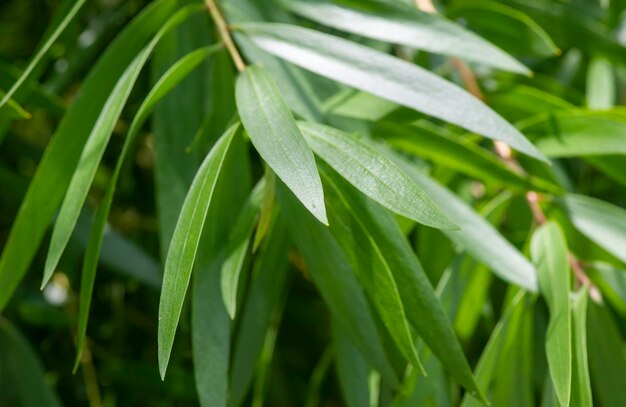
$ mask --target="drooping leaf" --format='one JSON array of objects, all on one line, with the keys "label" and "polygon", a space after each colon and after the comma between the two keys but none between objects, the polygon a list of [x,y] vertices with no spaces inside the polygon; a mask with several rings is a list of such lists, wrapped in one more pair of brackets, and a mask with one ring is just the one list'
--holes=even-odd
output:
[{"label": "drooping leaf", "polygon": [[[511,377],[520,366],[507,364],[507,357],[518,354],[520,350],[516,348],[524,332],[524,323],[528,318],[532,309],[532,300],[524,292],[519,292],[511,301],[500,320],[493,330],[487,344],[484,348],[475,371],[475,375],[479,385],[487,390],[489,400],[494,404],[496,396],[494,386],[494,382],[501,378],[498,374],[501,366],[506,368],[501,372],[507,376],[507,381],[511,384]],[[461,407],[479,407],[483,404],[468,394],[464,397]],[[521,399],[520,383],[515,383],[510,390],[516,393],[511,396]]]},{"label": "drooping leaf", "polygon": [[570,270],[568,260],[568,251],[564,235],[557,223],[553,222],[548,222],[537,229],[532,238],[531,245],[531,250],[533,261],[536,265],[539,279],[539,287],[548,307],[550,315],[545,344],[550,374],[559,402],[564,406],[568,406],[570,401],[572,384],[572,333],[571,310],[569,297],[570,281]]},{"label": "drooping leaf", "polygon": [[626,210],[601,200],[583,195],[570,194],[565,196],[563,201],[570,219],[576,228],[587,237],[622,261],[626,262],[626,223]]},{"label": "drooping leaf", "polygon": [[437,228],[450,229],[457,228],[420,188],[399,168],[389,159],[365,142],[361,141],[357,135],[342,132],[330,127],[314,123],[300,122],[299,127],[313,151],[358,189],[377,202],[389,209],[401,215],[420,223]]},{"label": "drooping leaf", "polygon": [[610,108],[614,105],[615,93],[615,81],[612,64],[608,59],[601,57],[595,57],[590,61],[587,73],[586,92],[587,102],[587,106],[592,109],[606,109]]},{"label": "drooping leaf", "polygon": [[122,74],[131,62],[173,13],[175,4],[174,0],[160,0],[153,3],[134,20],[126,28],[104,53],[99,62],[84,81],[81,90],[61,122],[45,152],[18,213],[0,259],[0,309],[3,309],[28,268],[50,222],[64,196],[80,157],[80,153],[98,117],[107,98]]},{"label": "drooping leaf", "polygon": [[270,76],[260,66],[251,66],[241,73],[236,85],[236,103],[243,124],[248,133],[253,144],[261,156],[277,175],[320,222],[327,224],[322,187],[313,154],[306,143],[277,87]]},{"label": "drooping leaf", "polygon": [[360,351],[391,385],[396,386],[399,380],[388,359],[365,296],[359,285],[346,257],[329,230],[314,220],[300,203],[288,194],[283,186],[278,187],[278,197],[284,212],[289,231],[305,262],[307,270],[327,305],[332,316]]},{"label": "drooping leaf", "polygon": [[496,156],[469,142],[458,140],[444,130],[427,122],[415,123],[409,127],[387,122],[376,123],[374,130],[375,135],[382,137],[391,144],[407,152],[432,160],[438,164],[458,170],[473,177],[477,177],[486,181],[495,181],[515,190],[526,191],[531,187],[532,180],[522,174],[517,173],[497,159]]},{"label": "drooping leaf", "polygon": [[230,127],[211,150],[203,162],[191,186],[184,203],[172,238],[165,265],[164,277],[159,308],[158,346],[159,350],[159,366],[162,379],[165,374],[179,319],[194,263],[206,216],[222,166],[232,141],[238,129],[238,123]]},{"label": "drooping leaf", "polygon": [[287,251],[289,244],[286,228],[283,221],[278,220],[270,227],[267,238],[260,252],[259,257],[255,265],[256,276],[250,285],[250,293],[241,313],[241,324],[234,344],[232,365],[230,375],[230,400],[233,406],[240,406],[252,381],[256,366],[261,356],[264,341],[270,330],[272,325],[277,324],[274,320],[280,317],[281,308],[285,291],[288,286],[288,266]]},{"label": "drooping leaf", "polygon": [[622,110],[596,112],[584,111],[567,111],[546,115],[530,124],[524,126],[525,133],[532,137],[537,147],[545,154],[550,157],[598,156],[599,155],[626,154],[626,116]]},{"label": "drooping leaf", "polygon": [[200,10],[195,6],[189,6],[182,9],[172,16],[150,42],[133,61],[124,73],[107,99],[101,113],[88,138],[80,157],[77,167],[71,180],[54,227],[44,270],[44,275],[41,287],[45,286],[55,270],[74,228],[82,206],[85,200],[99,164],[118,119],[143,66],[161,37],[189,17]]},{"label": "drooping leaf", "polygon": [[12,324],[4,318],[0,318],[0,368],[0,383],[3,390],[0,399],[3,404],[27,407],[47,406],[60,407],[61,403],[45,377],[43,367],[39,359],[23,334]]},{"label": "drooping leaf", "polygon": [[[220,277],[224,258],[223,254],[216,257],[208,267],[198,266],[194,273],[192,303],[192,336],[194,372],[200,405],[204,407],[226,407],[228,403],[228,376],[230,353],[231,320],[228,315],[220,294]],[[176,233],[171,242],[176,242]]]},{"label": "drooping leaf", "polygon": [[461,246],[476,259],[490,267],[493,272],[503,279],[533,292],[537,290],[537,281],[536,272],[532,264],[486,220],[474,211],[472,207],[465,203],[453,193],[424,174],[420,173],[417,169],[395,155],[391,157],[431,198],[461,229],[457,231],[443,231],[448,238]]},{"label": "drooping leaf", "polygon": [[340,0],[335,2],[302,0],[282,0],[281,4],[295,13],[324,25],[366,37],[387,42],[446,55],[450,55],[513,72],[527,74],[531,71],[502,50],[462,27],[435,14],[421,12],[417,8],[390,2]]},{"label": "drooping leaf", "polygon": [[624,342],[618,326],[606,307],[591,301],[588,305],[587,325],[590,375],[593,388],[593,393],[602,406],[619,406],[626,403],[626,389],[621,378],[626,376],[626,353],[623,346]]},{"label": "drooping leaf", "polygon": [[78,367],[82,352],[94,281],[107,219],[111,207],[116,186],[124,160],[141,127],[151,112],[154,106],[190,72],[208,56],[219,48],[216,46],[199,49],[182,58],[167,71],[155,85],[142,103],[130,127],[112,176],[108,183],[105,195],[96,215],[90,234],[83,263],[80,294],[80,303],[77,334],[77,355],[74,370]]},{"label": "drooping leaf", "polygon": [[30,80],[33,73],[38,64],[47,52],[86,2],[86,0],[67,0],[60,8],[58,16],[50,27],[46,31],[44,38],[36,53],[29,63],[27,67],[19,78],[0,100],[0,110],[7,103],[8,103],[15,93],[19,90],[22,85]]},{"label": "drooping leaf", "polygon": [[370,369],[366,359],[362,356],[358,350],[352,343],[347,335],[334,323],[332,327],[333,342],[335,347],[336,365],[338,379],[347,407],[358,407],[371,405],[369,386],[369,377]]},{"label": "drooping leaf", "polygon": [[409,63],[364,46],[330,35],[303,28],[279,24],[257,23],[255,24],[239,24],[236,28],[245,32],[262,49],[313,72],[345,84],[354,87],[457,125],[487,137],[503,141],[520,151],[541,160],[547,159],[517,130],[480,101],[465,91],[430,72]]},{"label": "drooping leaf", "polygon": [[232,233],[229,239],[227,249],[226,258],[221,270],[221,294],[227,311],[230,318],[234,320],[237,306],[237,293],[239,285],[239,278],[250,243],[252,232],[260,209],[265,186],[265,182],[259,182],[251,194],[241,210],[237,221],[233,227]]},{"label": "drooping leaf", "polygon": [[330,174],[323,178],[327,186],[328,202],[328,210],[331,222],[330,230],[344,250],[360,283],[376,309],[395,344],[406,359],[419,371],[424,372],[415,347],[414,335],[410,326],[397,282],[393,274],[392,267],[382,251],[386,248],[378,246],[375,235],[376,231],[369,230],[366,223],[368,219],[362,219],[357,212],[359,208],[352,206],[347,196],[347,191],[342,191]]},{"label": "drooping leaf", "polygon": [[[469,365],[453,332],[452,325],[419,263],[395,221],[385,210],[365,198],[336,176],[329,174],[324,177],[328,182],[336,203],[345,206],[334,218],[331,230],[344,249],[357,275],[373,274],[374,280],[370,286],[376,295],[382,295],[390,301],[394,294],[388,291],[384,293],[386,284],[378,279],[386,274],[392,274],[387,278],[396,284],[397,294],[401,299],[407,319],[410,324],[456,380],[468,390],[480,398],[480,392],[474,381]],[[392,309],[387,303],[387,312]]]},{"label": "drooping leaf", "polygon": [[491,41],[514,55],[529,55],[548,56],[559,55],[561,51],[545,28],[530,16],[512,4],[491,0],[467,0],[465,1],[456,1],[446,9],[446,13],[450,18],[461,19],[466,22],[467,26],[482,37]]},{"label": "drooping leaf", "polygon": [[572,341],[573,356],[572,377],[571,405],[577,407],[589,407],[593,406],[588,363],[587,334],[587,312],[588,286],[585,286],[575,294],[572,306],[572,326],[573,330]]}]

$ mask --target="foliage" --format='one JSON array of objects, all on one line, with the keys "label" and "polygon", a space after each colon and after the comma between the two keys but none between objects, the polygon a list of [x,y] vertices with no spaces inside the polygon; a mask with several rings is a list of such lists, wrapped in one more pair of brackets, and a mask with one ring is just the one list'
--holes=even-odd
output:
[{"label": "foliage", "polygon": [[[427,0],[143,0],[98,2],[23,0],[0,4],[0,405],[59,405],[346,406],[625,406],[626,351],[626,169],[625,51],[626,3],[622,0],[449,0],[432,3]],[[46,9],[43,20],[29,11]]]}]

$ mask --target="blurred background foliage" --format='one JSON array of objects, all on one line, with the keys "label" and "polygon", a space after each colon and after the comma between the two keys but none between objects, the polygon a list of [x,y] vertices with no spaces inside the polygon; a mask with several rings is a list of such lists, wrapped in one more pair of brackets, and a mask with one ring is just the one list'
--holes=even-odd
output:
[{"label": "blurred background foliage", "polygon": [[[204,137],[206,145],[190,153],[186,149],[202,130],[204,115],[226,106],[219,119],[223,128],[233,115],[233,101],[211,98],[217,68],[214,62],[204,64],[160,105],[151,126],[146,127],[125,164],[109,219],[92,303],[87,353],[77,374],[72,373],[81,263],[94,210],[98,206],[118,157],[130,121],[155,77],[188,50],[216,42],[209,16],[193,17],[159,46],[150,69],[143,72],[117,125],[88,196],[86,208],[52,282],[42,293],[38,289],[45,258],[45,243],[0,318],[0,405],[33,405],[47,397],[60,399],[64,405],[173,406],[198,404],[192,369],[189,318],[182,318],[171,365],[165,382],[158,378],[156,330],[163,250],[158,235],[160,228],[173,227],[158,218],[159,199],[182,199],[186,190],[165,193],[179,195],[160,198],[155,186],[155,155],[171,157],[173,164],[192,179],[202,154],[221,132]],[[617,124],[607,129],[579,118],[594,115],[591,110],[573,112],[560,119],[580,131],[626,134],[626,112],[619,107],[626,99],[626,0],[450,0],[436,3],[443,14],[497,45],[533,69],[531,77],[495,71],[473,64],[486,102],[505,118],[519,126],[532,141],[549,132],[554,119],[541,120],[541,114],[575,108],[613,109],[604,115],[617,117]],[[116,35],[149,1],[125,0],[90,0],[54,45],[40,67],[39,84],[30,85],[18,100],[33,117],[24,121],[0,115],[0,247],[4,244],[29,182],[43,153],[43,151],[85,76]],[[270,358],[261,360],[259,369],[267,373],[257,378],[246,403],[260,403],[265,398],[265,406],[344,405],[332,360],[330,321],[325,304],[292,254],[284,293],[272,324],[277,340]],[[482,278],[470,289],[459,276],[459,291],[447,297],[452,302],[472,305],[459,305],[454,326],[470,363],[475,367],[497,323],[503,316],[508,284],[490,275],[486,268],[452,246],[440,231],[409,224],[403,226],[434,287],[448,268]],[[526,249],[532,216],[522,194],[511,195],[502,184],[471,175],[426,155],[417,160],[431,175],[481,212],[488,213],[498,230],[519,249]],[[62,2],[53,0],[9,0],[0,3],[0,89],[7,91],[33,54],[49,23],[62,13]],[[569,157],[555,161],[551,172],[522,156],[520,162],[550,185],[626,207],[626,159],[624,149],[600,156]],[[626,334],[626,282],[623,273],[615,276],[601,267],[588,267],[591,276],[604,294],[604,307],[590,303],[590,320],[611,325],[622,351]],[[359,130],[363,126],[357,115],[384,112],[380,100],[367,98],[352,103],[335,102],[343,89],[323,78],[307,73],[319,100],[326,100],[331,123],[346,130]],[[548,216],[559,219],[569,245],[581,260],[604,261],[623,269],[625,263],[581,235],[557,207],[547,206]],[[464,82],[446,57],[422,52],[413,54],[402,48],[416,62],[458,83]],[[21,398],[37,385],[23,384],[24,372],[40,369],[53,392],[28,404]],[[541,301],[529,323],[539,327],[529,342],[542,349],[542,331],[547,323],[547,311]],[[384,118],[388,123],[403,123],[425,117],[405,109],[396,109]],[[278,6],[266,0],[246,1],[257,4],[269,21],[281,18]],[[543,377],[538,372],[531,385],[534,405],[551,405],[542,400]],[[2,352],[10,345],[40,360],[31,360],[32,366],[13,360],[20,355]],[[172,141],[169,150],[155,151],[154,136]],[[521,356],[546,369],[541,351]],[[292,15],[293,21],[332,33],[338,32]],[[602,352],[602,338],[590,338],[589,353]],[[379,405],[388,405],[393,392],[382,385]],[[383,44],[350,34],[350,39],[386,50]],[[259,160],[252,161],[255,180],[264,172]],[[230,81],[219,85],[232,88],[233,69],[224,55]],[[625,365],[606,372],[606,377],[624,372]],[[617,406],[610,399],[597,400],[605,407]],[[593,380],[594,392],[603,386]],[[460,132],[449,125],[449,135]]]}]

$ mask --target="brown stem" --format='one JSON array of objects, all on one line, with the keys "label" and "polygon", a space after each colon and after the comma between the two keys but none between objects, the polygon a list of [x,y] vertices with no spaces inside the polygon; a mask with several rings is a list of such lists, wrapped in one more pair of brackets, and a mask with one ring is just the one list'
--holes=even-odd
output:
[{"label": "brown stem", "polygon": [[210,14],[216,25],[216,27],[238,71],[241,72],[245,69],[245,64],[234,43],[230,34],[227,24],[218,7],[215,0],[205,0],[206,6]]},{"label": "brown stem", "polygon": [[[458,72],[468,91],[474,96],[484,102],[485,98],[478,84],[476,77],[470,67],[463,61],[457,58],[451,58],[451,62],[453,66]],[[571,251],[568,254],[568,260],[576,278],[580,283],[589,285],[589,294],[592,299],[597,302],[601,302],[602,298],[599,290],[591,281],[582,269],[581,265]],[[510,146],[502,141],[494,141],[494,149],[497,155],[511,168],[521,173],[526,173],[519,163],[512,154]],[[535,222],[540,225],[545,223],[547,219],[539,203],[542,198],[540,194],[534,191],[529,191],[526,195],[526,200],[531,210]],[[428,13],[436,13],[436,9],[433,5],[432,0],[415,0],[416,6],[421,10]]]}]

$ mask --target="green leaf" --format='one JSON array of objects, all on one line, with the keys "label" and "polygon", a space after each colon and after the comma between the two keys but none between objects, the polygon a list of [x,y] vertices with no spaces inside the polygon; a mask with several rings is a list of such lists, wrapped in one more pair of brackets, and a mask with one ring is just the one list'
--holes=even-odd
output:
[{"label": "green leaf", "polygon": [[273,325],[278,325],[286,291],[288,287],[288,261],[287,252],[290,244],[283,220],[277,219],[268,231],[268,235],[253,268],[256,276],[251,283],[248,297],[241,314],[241,324],[235,341],[230,379],[230,401],[233,406],[240,406],[245,397],[255,372],[255,368],[261,356],[265,339],[269,335]]},{"label": "green leaf", "polygon": [[161,37],[170,30],[182,22],[191,15],[199,11],[198,7],[193,6],[182,9],[170,18],[153,39],[136,57],[121,77],[109,96],[88,138],[80,157],[78,165],[71,180],[54,227],[44,270],[44,275],[41,288],[45,286],[55,270],[74,228],[82,206],[85,200],[99,164],[118,119],[143,66]]},{"label": "green leaf", "polygon": [[114,172],[107,186],[106,192],[98,211],[90,233],[83,263],[80,294],[80,302],[77,335],[77,355],[74,367],[76,371],[81,358],[95,276],[107,219],[112,203],[116,185],[125,158],[140,129],[156,104],[184,78],[205,59],[219,48],[218,46],[204,48],[194,51],[182,58],[168,70],[154,86],[144,100],[139,108],[131,125],[118,159]]},{"label": "green leaf", "polygon": [[236,103],[242,122],[250,137],[252,143],[261,156],[278,176],[318,220],[324,224],[328,223],[325,211],[322,186],[313,155],[296,124],[277,87],[270,76],[260,66],[251,66],[241,73],[236,86]]},{"label": "green leaf", "polygon": [[59,399],[45,379],[43,367],[36,354],[22,333],[6,319],[0,317],[0,365],[0,380],[2,391],[1,399],[3,404],[27,407],[49,406],[54,407],[61,406]]},{"label": "green leaf", "polygon": [[603,57],[593,57],[589,64],[587,74],[586,90],[587,106],[591,109],[606,109],[611,108],[614,104],[616,90],[612,64],[609,60]]},{"label": "green leaf", "polygon": [[377,123],[374,129],[375,135],[380,136],[394,146],[413,154],[432,160],[441,165],[490,182],[494,181],[519,191],[527,191],[531,186],[530,180],[524,175],[514,172],[495,156],[484,149],[470,142],[463,140],[458,140],[445,130],[425,121],[415,123],[409,127],[388,122]]},{"label": "green leaf", "polygon": [[572,381],[572,327],[569,294],[571,272],[568,261],[568,251],[564,235],[557,223],[553,222],[548,222],[537,229],[532,238],[531,245],[531,250],[533,261],[536,265],[538,273],[540,290],[548,306],[550,316],[545,343],[549,369],[556,392],[557,397],[562,406],[569,406]]},{"label": "green leaf", "polygon": [[381,338],[370,310],[366,298],[357,281],[353,271],[341,248],[328,229],[314,220],[294,198],[288,194],[282,184],[278,189],[278,198],[283,208],[290,234],[303,258],[310,276],[317,287],[332,316],[358,349],[392,386],[398,385],[398,379],[386,355]]},{"label": "green leaf", "polygon": [[100,114],[105,102],[121,75],[145,45],[163,25],[172,14],[175,2],[171,0],[161,0],[153,3],[129,24],[103,55],[96,66],[82,83],[81,89],[60,124],[44,154],[17,215],[0,259],[0,310],[4,309],[13,292],[25,274],[52,218],[63,198],[79,159],[81,151],[91,130]]},{"label": "green leaf", "polygon": [[623,110],[616,109],[612,111],[594,112],[585,110],[560,112],[548,115],[542,115],[539,119],[524,126],[525,133],[532,137],[537,147],[548,156],[556,158],[563,157],[590,156],[618,154],[626,154],[626,116]]},{"label": "green leaf", "polygon": [[345,133],[330,127],[314,123],[300,122],[299,127],[307,142],[315,153],[359,190],[377,202],[389,209],[401,215],[420,223],[437,228],[450,229],[457,228],[418,186],[412,181],[410,177],[399,168],[389,159],[360,139],[358,135]]},{"label": "green leaf", "polygon": [[488,39],[502,48],[515,55],[542,56],[548,57],[561,54],[561,50],[556,45],[544,27],[517,7],[512,7],[502,2],[490,0],[467,0],[453,2],[450,7],[446,8],[446,14],[451,18],[458,20],[462,19],[468,26],[483,38]]},{"label": "green leaf", "polygon": [[530,291],[537,291],[537,279],[535,270],[532,264],[488,222],[452,192],[439,184],[397,156],[390,156],[431,198],[461,229],[457,231],[443,231],[448,238],[459,245],[476,259],[490,267],[492,271],[504,280]]},{"label": "green leaf", "polygon": [[162,379],[164,378],[179,319],[194,263],[206,216],[222,166],[239,126],[235,124],[228,129],[207,155],[197,173],[186,197],[171,241],[165,265],[164,277],[159,309],[158,344],[159,368]]},{"label": "green leaf", "polygon": [[397,282],[392,271],[392,266],[383,251],[386,247],[380,247],[375,235],[378,230],[369,230],[366,223],[368,219],[361,219],[359,212],[361,208],[352,205],[349,198],[354,198],[354,192],[342,189],[336,181],[330,173],[323,178],[327,186],[329,216],[331,221],[330,229],[337,241],[343,248],[361,285],[370,298],[382,321],[399,350],[412,365],[421,372],[425,373],[418,357],[413,333],[410,326]]},{"label": "green leaf", "polygon": [[[9,99],[6,103],[5,107],[0,106],[0,118],[17,119],[29,119],[32,115],[28,112],[13,99]],[[4,96],[4,91],[0,90],[0,96]]]},{"label": "green leaf", "polygon": [[[200,405],[204,407],[226,407],[228,403],[228,376],[230,353],[231,322],[221,299],[220,288],[220,279],[224,258],[223,254],[216,257],[208,267],[198,266],[194,274],[192,302],[192,335],[194,374]],[[171,243],[174,243],[177,239],[176,231]],[[162,377],[165,372],[165,368],[162,369]],[[188,284],[188,279],[184,284]],[[159,326],[161,329],[161,320]]]},{"label": "green leaf", "polygon": [[[520,353],[519,344],[521,338],[524,334],[524,323],[528,318],[532,309],[532,300],[523,292],[518,292],[508,305],[503,315],[493,330],[476,366],[475,373],[478,383],[481,388],[489,389],[489,393],[495,393],[494,385],[501,379],[503,383],[513,377],[520,366],[506,364],[511,360],[510,357]],[[478,407],[484,405],[468,394],[463,399],[460,407]],[[512,397],[523,398],[519,382],[514,385],[515,393]],[[495,394],[488,398],[494,403]],[[502,371],[503,376],[498,376],[498,371]],[[506,369],[500,369],[503,364]]]},{"label": "green leaf", "polygon": [[366,360],[350,340],[348,335],[346,335],[336,323],[332,323],[332,335],[335,348],[336,366],[338,379],[347,407],[355,407],[370,406],[369,378],[370,368]]},{"label": "green leaf", "polygon": [[75,226],[83,204],[87,196],[89,187],[92,181],[114,127],[129,96],[133,86],[149,54],[150,49],[146,48],[141,52],[124,73],[104,105],[102,112],[90,135],[83,151],[77,168],[71,181],[55,224],[46,261],[41,289],[46,285],[54,272]]},{"label": "green leaf", "polygon": [[398,4],[369,1],[340,0],[334,3],[323,1],[299,0],[282,0],[281,4],[293,12],[321,24],[369,38],[441,54],[455,56],[486,65],[517,73],[530,74],[530,70],[508,54],[492,44],[462,27],[436,14],[421,12],[415,7]]},{"label": "green leaf", "polygon": [[[406,314],[406,319],[456,380],[469,391],[481,397],[464,354],[453,331],[452,325],[419,263],[395,221],[387,212],[374,203],[366,199],[340,179],[329,174],[325,176],[335,199],[334,205],[341,203],[344,207],[342,211],[332,215],[331,230],[351,261],[354,270],[360,277],[373,278],[369,284],[364,284],[366,290],[375,298],[374,302],[381,305],[399,295]],[[385,280],[395,283],[397,293],[391,292],[389,284]],[[391,303],[387,302],[385,312],[389,312]],[[387,323],[393,320],[380,315]],[[396,327],[400,329],[400,322],[396,322]],[[338,206],[332,206],[333,212]],[[415,363],[415,368],[422,368]],[[383,276],[391,274],[387,279]],[[400,312],[399,320],[403,317]]]},{"label": "green leaf", "polygon": [[45,39],[39,47],[37,52],[28,65],[20,77],[3,97],[0,101],[0,110],[7,103],[20,88],[25,83],[32,79],[33,72],[41,60],[78,12],[87,0],[69,0],[60,7],[59,13],[60,21],[53,21],[58,25],[49,27],[44,36]]},{"label": "green leaf", "polygon": [[591,300],[588,305],[587,327],[589,356],[590,375],[593,387],[594,396],[601,406],[620,406],[626,404],[626,388],[623,384],[623,377],[626,377],[626,352],[624,348],[624,341],[616,323],[607,307],[595,303]]},{"label": "green leaf", "polygon": [[570,219],[574,225],[579,231],[597,244],[622,261],[626,262],[626,252],[624,249],[626,246],[626,210],[601,200],[581,195],[569,194],[564,197],[564,203]]},{"label": "green leaf", "polygon": [[[313,72],[345,84],[354,87],[454,124],[487,137],[503,141],[520,151],[541,160],[547,160],[522,134],[488,107],[471,95],[455,85],[422,68],[372,49],[337,37],[307,29],[288,25],[259,23],[237,25],[237,29],[242,30],[262,49]],[[454,105],[450,106],[450,101],[454,101]]]},{"label": "green leaf", "polygon": [[588,286],[585,286],[575,294],[572,306],[572,326],[573,330],[572,341],[573,356],[571,405],[575,407],[589,407],[593,406],[588,363],[587,348],[587,324],[586,320],[588,295]]},{"label": "green leaf", "polygon": [[225,260],[221,272],[221,294],[228,314],[231,319],[235,318],[237,303],[237,295],[239,283],[239,278],[250,243],[251,235],[253,231],[261,205],[263,195],[265,188],[265,183],[263,178],[254,189],[244,205],[233,228],[229,241]]}]

